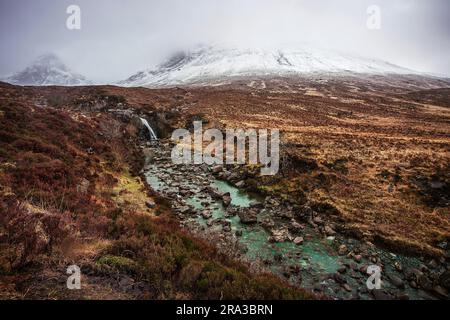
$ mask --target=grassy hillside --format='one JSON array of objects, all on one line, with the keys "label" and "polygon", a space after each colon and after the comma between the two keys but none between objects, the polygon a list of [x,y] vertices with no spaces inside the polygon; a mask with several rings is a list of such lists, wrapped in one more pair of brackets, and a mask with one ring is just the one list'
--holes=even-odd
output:
[{"label": "grassy hillside", "polygon": [[[7,299],[242,299],[298,299],[311,298],[312,294],[290,287],[273,276],[250,272],[248,267],[219,254],[212,246],[183,232],[171,217],[170,209],[163,200],[151,195],[147,187],[138,174],[143,164],[143,156],[136,147],[137,131],[133,125],[119,120],[106,113],[79,107],[80,102],[98,98],[101,93],[95,89],[74,89],[66,94],[62,88],[22,88],[0,84],[0,298]],[[72,264],[80,265],[82,273],[82,290],[66,290],[66,268]]]}]

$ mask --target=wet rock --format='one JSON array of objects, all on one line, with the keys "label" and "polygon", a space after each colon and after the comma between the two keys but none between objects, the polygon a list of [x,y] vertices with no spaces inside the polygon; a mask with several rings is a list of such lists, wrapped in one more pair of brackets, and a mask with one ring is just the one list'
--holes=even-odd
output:
[{"label": "wet rock", "polygon": [[368,266],[366,265],[363,266],[359,269],[360,273],[364,274],[365,276],[367,273]]},{"label": "wet rock", "polygon": [[179,208],[178,207],[178,212],[180,212],[182,214],[187,214],[191,212],[191,209],[187,206],[183,206]]},{"label": "wet rock", "polygon": [[269,238],[269,242],[284,242],[290,239],[291,238],[287,229],[283,229],[282,227],[282,229],[274,230],[272,230],[272,234]]},{"label": "wet rock", "polygon": [[394,275],[390,275],[389,278],[391,283],[395,286],[400,289],[404,289],[405,287],[404,281],[398,277]]},{"label": "wet rock", "polygon": [[244,187],[245,183],[245,182],[241,180],[241,181],[238,182],[234,185],[238,188],[240,188]]},{"label": "wet rock", "polygon": [[204,219],[210,219],[212,217],[212,213],[208,210],[203,210],[201,214]]},{"label": "wet rock", "polygon": [[405,271],[405,276],[407,280],[412,281],[417,281],[419,277],[421,277],[423,274],[424,273],[419,270],[414,268],[410,268]]},{"label": "wet rock", "polygon": [[347,269],[345,266],[341,266],[343,267],[340,267],[337,271],[342,274],[346,273]]},{"label": "wet rock", "polygon": [[324,227],[324,231],[327,236],[332,236],[336,234],[336,232],[329,226],[327,225]]},{"label": "wet rock", "polygon": [[392,297],[387,293],[380,289],[381,290],[374,289],[376,290],[372,290],[372,294],[375,300],[392,300]]},{"label": "wet rock", "polygon": [[322,221],[321,217],[317,216],[313,218],[313,222],[318,225],[324,224],[323,223],[323,219]]},{"label": "wet rock", "polygon": [[257,214],[255,211],[251,210],[243,210],[245,211],[240,211],[238,214],[241,223],[246,224],[253,224],[257,222]]},{"label": "wet rock", "polygon": [[339,246],[338,250],[338,254],[342,256],[347,254],[348,250],[346,246],[346,245],[343,244]]},{"label": "wet rock", "polygon": [[409,298],[408,294],[404,293],[399,293],[398,295],[397,293],[396,299],[399,300],[410,300],[410,296]]},{"label": "wet rock", "polygon": [[339,284],[343,284],[347,283],[347,281],[344,276],[343,276],[339,273],[335,273],[333,276],[334,281]]},{"label": "wet rock", "polygon": [[213,199],[222,199],[223,196],[225,196],[216,189],[210,186],[208,186],[207,188],[206,186],[206,191],[210,194]]},{"label": "wet rock", "polygon": [[299,223],[295,221],[292,221],[291,226],[291,228],[292,230],[297,232],[303,230],[304,228],[304,226]]},{"label": "wet rock", "polygon": [[447,270],[439,276],[439,283],[442,287],[448,289],[446,290],[450,290],[450,270]]},{"label": "wet rock", "polygon": [[153,209],[151,208],[155,208],[156,204],[153,199],[150,199],[146,201],[145,204],[148,208]]},{"label": "wet rock", "polygon": [[428,266],[430,269],[434,269],[438,267],[438,262],[435,260],[433,259],[429,261]]},{"label": "wet rock", "polygon": [[347,284],[343,284],[342,287],[348,292],[352,292],[352,288]]},{"label": "wet rock", "polygon": [[444,288],[440,286],[436,286],[433,288],[433,292],[438,298],[443,299],[450,299],[449,292]]},{"label": "wet rock", "polygon": [[429,278],[424,274],[419,277],[418,276],[417,282],[421,288],[422,288],[426,290],[431,290],[433,286],[433,285]]},{"label": "wet rock", "polygon": [[223,166],[219,165],[216,165],[218,166],[214,166],[212,169],[212,172],[216,174],[217,174],[223,171]]},{"label": "wet rock", "polygon": [[230,206],[232,199],[230,193],[225,193],[222,197],[222,201],[224,206],[226,207]]},{"label": "wet rock", "polygon": [[285,219],[290,220],[294,217],[293,216],[292,212],[291,212],[287,210],[282,210],[282,211],[278,213],[278,216]]}]

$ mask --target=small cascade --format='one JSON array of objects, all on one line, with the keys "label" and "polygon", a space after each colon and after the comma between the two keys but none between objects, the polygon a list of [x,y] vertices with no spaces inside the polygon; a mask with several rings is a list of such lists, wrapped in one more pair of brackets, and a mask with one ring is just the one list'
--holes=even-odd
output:
[{"label": "small cascade", "polygon": [[154,131],[145,118],[140,118],[140,119],[142,123],[148,130],[150,136],[150,140],[158,140],[158,139]]}]

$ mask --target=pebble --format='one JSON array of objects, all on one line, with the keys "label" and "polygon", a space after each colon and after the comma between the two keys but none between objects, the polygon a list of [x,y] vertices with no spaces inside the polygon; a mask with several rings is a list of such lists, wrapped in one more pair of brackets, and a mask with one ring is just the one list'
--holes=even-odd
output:
[{"label": "pebble", "polygon": [[342,244],[343,245],[340,245],[338,250],[338,254],[342,256],[347,254],[347,249],[346,245]]}]

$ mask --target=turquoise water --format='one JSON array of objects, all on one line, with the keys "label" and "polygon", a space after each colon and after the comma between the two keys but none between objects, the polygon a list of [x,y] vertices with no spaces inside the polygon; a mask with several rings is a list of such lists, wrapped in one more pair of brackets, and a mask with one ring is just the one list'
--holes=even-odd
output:
[{"label": "turquoise water", "polygon": [[[221,200],[212,199],[207,191],[202,191],[205,185],[198,185],[190,180],[183,182],[183,185],[196,192],[196,195],[185,198],[186,203],[201,212],[203,210],[209,210],[212,214],[211,222],[199,215],[189,219],[210,230],[221,232],[222,225],[213,223],[217,219],[229,221],[233,233],[239,231],[243,234],[237,238],[239,243],[246,249],[245,254],[249,261],[260,261],[272,272],[279,275],[285,274],[286,268],[292,267],[299,271],[298,274],[290,274],[289,281],[294,284],[307,288],[312,288],[318,285],[326,286],[324,292],[330,296],[345,299],[351,299],[351,294],[335,285],[331,286],[327,275],[335,273],[345,263],[354,263],[352,259],[337,255],[333,242],[328,240],[307,226],[301,233],[304,238],[303,245],[297,245],[290,241],[279,243],[270,243],[268,239],[270,235],[259,223],[251,225],[241,224],[239,216],[228,216],[227,211]],[[241,190],[224,181],[214,180],[210,185],[222,193],[229,192],[232,198],[231,206],[248,208],[253,203],[262,202],[261,198]],[[390,273],[396,273],[392,266],[395,261],[401,261],[403,266],[409,266],[418,268],[421,262],[417,258],[397,257],[380,249],[375,250],[386,264],[384,269]],[[159,169],[155,166],[146,174],[148,183],[154,190],[161,191],[169,186],[154,173],[164,171],[165,174],[172,174],[171,169]],[[352,288],[364,288],[366,279],[363,275],[355,278],[349,276],[345,277]],[[431,298],[424,292],[407,287],[404,291],[413,299]],[[268,213],[261,212],[258,216],[258,222],[270,216]],[[393,288],[388,282],[384,282],[384,287]],[[362,297],[368,299],[367,293]],[[358,268],[363,265],[358,263]],[[209,204],[204,206],[205,201]],[[362,264],[371,263],[366,261]]]},{"label": "turquoise water", "polygon": [[[297,245],[292,242],[274,243],[269,243],[268,239],[270,235],[263,227],[258,224],[252,225],[242,225],[238,216],[227,217],[226,210],[223,206],[220,200],[211,200],[210,208],[212,213],[212,219],[225,219],[231,223],[232,232],[241,231],[243,235],[239,237],[239,242],[243,244],[247,249],[246,254],[252,261],[256,259],[265,260],[273,260],[276,254],[280,254],[284,257],[288,257],[284,262],[285,265],[297,265],[301,267],[306,267],[311,266],[324,272],[331,273],[335,272],[340,266],[336,256],[329,255],[332,249],[327,243],[319,239],[314,238],[304,242],[301,246]],[[216,180],[210,185],[216,188],[222,193],[229,192],[232,198],[231,205],[238,207],[248,207],[253,203],[258,203],[260,199],[252,196],[246,192],[238,189],[228,183],[223,181]],[[203,201],[194,196],[188,199],[187,203],[200,210],[205,209],[201,203]],[[206,225],[206,219],[197,216],[196,220],[202,225]],[[261,221],[261,216],[257,218]],[[275,272],[276,267],[272,267]]]}]

